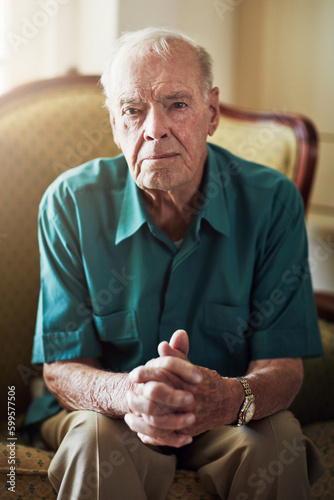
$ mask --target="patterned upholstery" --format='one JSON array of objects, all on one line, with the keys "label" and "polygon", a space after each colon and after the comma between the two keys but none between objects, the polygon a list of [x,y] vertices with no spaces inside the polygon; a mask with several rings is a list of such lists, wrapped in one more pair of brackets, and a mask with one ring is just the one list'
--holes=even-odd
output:
[{"label": "patterned upholstery", "polygon": [[0,442],[0,499],[10,499],[17,500],[30,498],[34,500],[41,499],[55,499],[57,495],[48,479],[47,474],[48,467],[53,457],[53,453],[20,444],[16,448],[15,493],[7,489],[6,485],[8,469],[7,461],[8,453],[7,442]]},{"label": "patterned upholstery", "polygon": [[312,500],[334,500],[334,421],[332,421],[313,424],[304,428],[305,433],[317,446],[320,453],[323,464],[325,468],[325,474],[312,486]]},{"label": "patterned upholstery", "polygon": [[[53,453],[22,445],[17,446],[16,454],[17,458],[16,469],[16,477],[15,494],[7,490],[6,485],[6,475],[8,472],[8,467],[6,467],[8,453],[5,442],[0,442],[0,499],[25,500],[30,498],[33,500],[41,499],[50,500],[56,498],[56,493],[47,477],[47,471],[53,456]],[[180,470],[176,472],[175,480],[166,500],[211,500],[212,496],[204,490],[196,473],[191,471],[184,471]]]},{"label": "patterned upholstery", "polygon": [[[1,269],[0,291],[1,337],[1,371],[7,375],[0,380],[0,396],[2,402],[6,399],[8,385],[15,385],[17,413],[24,412],[30,399],[29,384],[41,372],[30,365],[30,360],[39,286],[39,269],[36,222],[38,205],[44,191],[59,173],[98,156],[113,156],[119,153],[113,141],[107,112],[103,107],[103,98],[95,77],[80,77],[75,76],[23,87],[0,99],[0,247]],[[327,356],[324,360],[309,360],[303,390],[307,396],[296,402],[296,411],[319,446],[326,465],[326,475],[315,486],[313,499],[334,498],[333,471],[333,422],[317,423],[317,421],[333,419],[333,401],[328,397],[333,376],[333,324],[322,323]],[[283,124],[273,123],[269,128],[260,122],[256,125],[222,116],[220,126],[212,140],[240,156],[277,168],[294,179],[298,145],[296,134]],[[30,447],[18,441],[16,452],[16,494],[9,493],[6,488],[8,468],[8,450],[4,431],[0,448],[0,499],[55,499],[55,493],[47,479],[47,470],[53,453]],[[212,497],[204,491],[195,472],[178,471],[167,500],[208,500]],[[6,408],[3,404],[0,409],[5,424]],[[318,387],[327,388],[319,392]]]},{"label": "patterned upholstery", "polygon": [[304,360],[304,378],[303,387],[294,402],[291,408],[294,413],[303,425],[308,425],[316,422],[328,420],[334,420],[334,406],[333,393],[334,367],[334,322],[319,320],[319,324],[321,332],[325,353],[324,357],[311,358]]},{"label": "patterned upholstery", "polygon": [[[9,493],[6,487],[8,468],[8,453],[7,442],[3,441],[0,445],[0,499],[16,500],[29,498],[33,500],[40,499],[50,500],[56,497],[55,493],[47,478],[47,471],[54,453],[19,444],[16,449],[16,483],[15,494]],[[311,424],[303,429],[305,434],[313,440],[319,449],[326,473],[312,486],[312,500],[333,500],[334,496],[334,421]],[[204,490],[196,473],[192,471],[177,470],[173,484],[166,500],[210,500],[215,498]]]},{"label": "patterned upholstery", "polygon": [[233,120],[225,116],[221,116],[219,126],[211,141],[212,142],[230,151],[237,156],[244,157],[250,160],[276,169],[283,173],[292,179],[294,178],[296,162],[296,155],[298,147],[296,133],[289,127],[278,123],[274,123],[270,126],[260,122],[257,123],[237,120]]},{"label": "patterned upholstery", "polygon": [[[89,80],[78,86],[70,81],[67,86],[38,88],[30,88],[1,105],[0,120],[0,253],[1,261],[0,300],[1,326],[2,332],[6,332],[2,339],[2,369],[7,377],[1,377],[0,388],[1,400],[4,400],[8,385],[15,385],[18,392],[17,401],[20,411],[25,408],[29,399],[28,382],[35,372],[31,371],[30,360],[39,286],[39,263],[36,225],[38,206],[45,189],[61,172],[98,156],[114,156],[119,153],[113,141],[107,110],[103,108],[104,100],[95,78]],[[1,407],[2,412],[6,409]]]}]

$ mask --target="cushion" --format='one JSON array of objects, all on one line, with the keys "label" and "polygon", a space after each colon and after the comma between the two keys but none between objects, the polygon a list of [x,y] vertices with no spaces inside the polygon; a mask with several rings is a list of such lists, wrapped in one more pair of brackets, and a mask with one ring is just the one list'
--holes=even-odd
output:
[{"label": "cushion", "polygon": [[[43,500],[48,500],[56,498],[56,493],[48,479],[47,475],[47,471],[54,454],[53,452],[43,450],[20,444],[18,444],[15,449],[16,470],[15,473],[15,493],[11,493],[10,498],[14,500],[22,499]],[[177,470],[175,480],[168,495],[167,500],[210,500],[214,498],[202,486],[196,473],[192,471]],[[10,457],[10,451],[5,440],[0,443],[0,499],[8,498],[9,491],[8,490],[8,460]]]},{"label": "cushion", "polygon": [[334,323],[320,319],[319,323],[324,349],[324,357],[311,358],[304,360],[304,378],[303,387],[291,407],[293,412],[303,425],[307,425],[318,422],[330,420],[334,420],[334,405],[332,380],[334,380]]},{"label": "cushion", "polygon": [[[14,500],[24,499],[49,500],[56,498],[56,494],[47,477],[47,471],[54,453],[18,443],[15,450],[16,467],[15,482],[15,491],[10,498]],[[304,428],[305,434],[314,441],[318,448],[325,468],[325,474],[312,486],[312,500],[332,500],[334,496],[334,421],[310,425]],[[215,497],[206,491],[200,482],[197,474],[193,471],[177,470],[175,480],[168,495],[167,500],[213,500]],[[8,441],[1,441],[0,446],[0,499],[8,498],[8,465],[9,454]]]},{"label": "cushion", "polygon": [[[1,297],[1,328],[4,333],[1,348],[1,367],[6,376],[0,379],[0,394],[3,401],[6,396],[7,386],[16,385],[16,411],[25,411],[29,401],[28,385],[37,372],[30,364],[33,337],[39,289],[39,256],[37,238],[37,215],[39,202],[45,190],[58,175],[67,169],[99,156],[114,156],[120,153],[114,143],[107,110],[103,108],[104,99],[100,89],[90,85],[65,90],[46,87],[34,95],[22,93],[21,97],[2,105],[0,116],[0,154],[1,160],[0,183],[0,233],[1,267],[0,293]],[[5,405],[1,405],[0,414],[5,417]]]},{"label": "cushion", "polygon": [[333,500],[334,496],[334,421],[329,421],[310,425],[303,428],[304,433],[317,445],[325,470],[324,474],[312,487],[312,500]]},{"label": "cushion", "polygon": [[218,498],[217,496],[214,496],[207,492],[202,485],[196,472],[192,471],[178,470],[177,469],[174,482],[170,490],[166,500],[212,500]]},{"label": "cushion", "polygon": [[271,167],[287,175],[290,179],[294,178],[296,162],[296,156],[298,148],[296,135],[290,127],[273,121],[271,125],[260,123],[248,122],[245,120],[238,120],[221,115],[218,128],[209,142],[216,144],[228,150],[239,157],[267,166]]},{"label": "cushion", "polygon": [[[47,477],[47,471],[53,456],[53,453],[21,444],[16,445],[15,452],[8,447],[8,441],[2,441],[0,444],[0,499],[24,500],[28,499],[37,500],[44,500],[55,499],[57,495]],[[12,486],[7,481],[11,478],[7,476],[9,469],[9,461],[15,454],[15,492],[7,489]]]}]

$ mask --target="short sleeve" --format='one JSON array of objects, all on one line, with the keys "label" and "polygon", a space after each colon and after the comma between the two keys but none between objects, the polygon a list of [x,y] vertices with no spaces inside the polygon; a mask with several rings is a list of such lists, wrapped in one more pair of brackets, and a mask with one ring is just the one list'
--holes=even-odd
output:
[{"label": "short sleeve", "polygon": [[304,357],[321,355],[323,350],[319,331],[308,257],[308,245],[304,217],[304,207],[298,191],[292,183],[286,182],[283,189],[284,196],[280,195],[275,197],[272,210],[267,229],[263,237],[263,243],[259,250],[259,256],[256,265],[254,282],[251,299],[251,310],[249,318],[249,329],[247,335],[249,342],[251,359],[266,359],[282,357]]},{"label": "short sleeve", "polygon": [[75,202],[64,187],[61,193],[49,188],[40,205],[38,221],[38,234],[40,254],[41,282],[35,335],[33,346],[32,362],[36,364],[61,360],[101,356],[101,349],[89,306],[88,292],[80,246],[80,237],[76,221],[76,209]]}]

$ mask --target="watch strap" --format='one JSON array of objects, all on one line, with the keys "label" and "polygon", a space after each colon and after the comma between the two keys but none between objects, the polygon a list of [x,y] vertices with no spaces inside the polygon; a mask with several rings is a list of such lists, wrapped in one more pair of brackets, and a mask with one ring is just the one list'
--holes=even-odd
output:
[{"label": "watch strap", "polygon": [[253,412],[254,410],[255,400],[254,396],[251,391],[248,381],[243,377],[237,377],[237,380],[242,384],[244,391],[245,397],[243,402],[238,413],[237,422],[235,425],[239,427],[245,425],[251,419],[249,418],[246,422],[246,418],[247,412],[250,406],[253,405]]},{"label": "watch strap", "polygon": [[237,379],[242,385],[244,390],[245,396],[251,396],[252,394],[248,381],[243,377],[237,377]]}]

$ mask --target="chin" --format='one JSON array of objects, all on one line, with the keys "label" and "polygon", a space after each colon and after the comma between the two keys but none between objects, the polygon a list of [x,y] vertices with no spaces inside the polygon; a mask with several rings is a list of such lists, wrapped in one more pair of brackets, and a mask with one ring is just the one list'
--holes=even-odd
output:
[{"label": "chin", "polygon": [[160,170],[156,172],[151,172],[150,174],[146,174],[143,178],[143,186],[148,189],[168,191],[172,186],[171,178],[168,171]]}]

